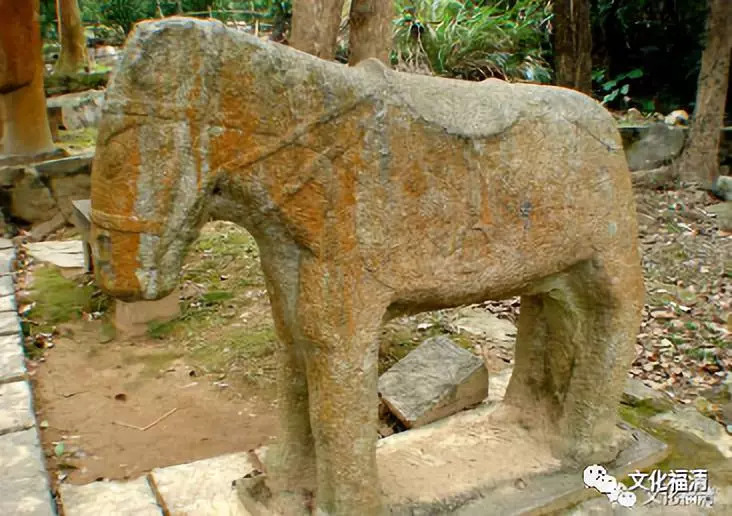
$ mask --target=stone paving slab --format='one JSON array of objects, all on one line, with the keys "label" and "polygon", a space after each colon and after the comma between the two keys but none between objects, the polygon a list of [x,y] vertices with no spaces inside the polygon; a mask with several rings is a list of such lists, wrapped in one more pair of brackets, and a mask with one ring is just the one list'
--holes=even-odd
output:
[{"label": "stone paving slab", "polygon": [[5,295],[0,297],[0,312],[14,312],[18,309],[16,307],[15,296],[13,295]]},{"label": "stone paving slab", "polygon": [[9,335],[19,335],[21,331],[20,322],[16,312],[0,312],[0,336]]},{"label": "stone paving slab", "polygon": [[239,502],[233,482],[254,470],[247,453],[236,453],[165,468],[159,468],[152,471],[151,476],[158,492],[171,516],[217,516],[221,515],[240,516],[250,515]]},{"label": "stone paving slab", "polygon": [[24,381],[19,381],[0,385],[0,435],[23,430],[30,428],[34,425],[35,420],[32,407],[32,400],[30,388],[28,382]]},{"label": "stone paving slab", "polygon": [[82,269],[85,267],[84,260],[84,252],[82,240],[71,240],[69,241],[51,241],[32,243],[27,244],[27,251],[35,260],[52,264],[61,268],[70,269]]},{"label": "stone paving slab", "polygon": [[20,334],[0,336],[0,384],[18,380],[23,378],[26,373],[24,358]]},{"label": "stone paving slab", "polygon": [[13,270],[13,263],[15,259],[15,248],[6,249],[0,250],[0,274],[10,274]]},{"label": "stone paving slab", "polygon": [[11,276],[7,275],[5,276],[0,276],[0,296],[14,295],[15,291],[13,280]]},{"label": "stone paving slab", "polygon": [[127,516],[161,516],[163,512],[157,503],[155,495],[146,478],[140,478],[129,482],[96,482],[81,486],[62,484],[59,489],[62,501],[65,516],[98,516],[102,515]]},{"label": "stone paving slab", "polygon": [[31,429],[0,436],[0,514],[11,516],[55,516],[55,511],[52,501],[38,436],[36,429]]}]

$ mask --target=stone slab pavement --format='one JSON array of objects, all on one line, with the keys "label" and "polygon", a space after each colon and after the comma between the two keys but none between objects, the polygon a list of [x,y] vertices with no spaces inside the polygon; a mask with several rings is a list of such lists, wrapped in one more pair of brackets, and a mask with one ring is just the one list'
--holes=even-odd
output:
[{"label": "stone slab pavement", "polygon": [[20,323],[16,310],[13,274],[15,251],[12,241],[0,238],[0,515],[27,516],[52,516],[57,514],[45,465],[33,407],[31,387],[26,372]]}]

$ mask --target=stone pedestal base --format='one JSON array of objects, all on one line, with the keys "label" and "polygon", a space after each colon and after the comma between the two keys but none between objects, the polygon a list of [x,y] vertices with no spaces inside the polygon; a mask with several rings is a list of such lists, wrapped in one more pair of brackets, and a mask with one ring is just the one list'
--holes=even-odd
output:
[{"label": "stone pedestal base", "polygon": [[[390,515],[404,516],[418,514],[455,514],[463,516],[494,514],[508,515],[549,514],[560,511],[598,494],[594,489],[587,489],[583,482],[583,468],[564,469],[542,445],[534,440],[521,428],[494,420],[495,409],[501,405],[494,403],[454,415],[434,423],[380,440],[377,446],[377,459],[383,501]],[[614,462],[604,465],[609,473],[619,479],[636,469],[647,468],[663,459],[668,453],[667,446],[644,432],[620,422],[618,429],[633,436]],[[261,503],[263,475],[250,475],[240,481],[239,496],[244,506],[253,516],[273,516],[279,514]]]},{"label": "stone pedestal base", "polygon": [[114,323],[117,330],[122,336],[131,337],[142,336],[148,331],[149,323],[154,322],[166,322],[172,320],[180,314],[179,299],[179,288],[166,297],[155,301],[148,301],[126,302],[119,300],[115,300],[115,316]]}]

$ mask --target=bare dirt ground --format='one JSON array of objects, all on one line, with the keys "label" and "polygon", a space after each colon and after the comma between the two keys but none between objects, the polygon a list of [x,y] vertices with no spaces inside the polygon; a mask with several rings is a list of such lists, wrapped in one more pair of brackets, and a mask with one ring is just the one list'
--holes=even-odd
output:
[{"label": "bare dirt ground", "polygon": [[[65,279],[48,267],[32,263],[19,253],[24,272],[20,279],[19,307],[26,329],[26,348],[35,385],[36,406],[49,467],[56,480],[81,484],[101,478],[117,479],[134,478],[159,467],[252,448],[268,443],[276,435],[275,338],[255,243],[244,230],[227,222],[208,223],[188,257],[183,272],[182,315],[173,322],[151,326],[147,337],[128,342],[115,338],[110,321],[111,309],[88,278]],[[730,348],[730,321],[732,236],[721,231],[704,207],[717,202],[700,190],[688,189],[664,192],[644,191],[637,194],[648,296],[632,374],[688,404],[696,401],[697,395],[719,387],[732,363]],[[446,333],[467,350],[487,355],[489,371],[497,371],[513,363],[513,351],[459,331],[454,324],[457,310],[445,310],[392,321],[382,329],[380,370],[386,370],[429,336]],[[477,306],[515,323],[519,310],[517,298]],[[721,418],[715,404],[707,406],[708,416]],[[73,231],[66,229],[53,238],[74,238]]]}]

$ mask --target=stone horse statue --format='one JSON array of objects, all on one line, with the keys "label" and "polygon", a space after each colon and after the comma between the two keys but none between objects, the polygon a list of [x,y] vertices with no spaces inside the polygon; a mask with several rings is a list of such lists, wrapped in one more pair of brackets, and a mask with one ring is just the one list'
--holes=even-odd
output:
[{"label": "stone horse statue", "polygon": [[633,353],[644,293],[637,243],[637,225],[630,176],[613,118],[594,100],[567,89],[490,80],[474,83],[393,72],[372,59],[353,69],[230,30],[219,22],[174,18],[138,24],[106,93],[92,177],[92,242],[99,285],[110,294],[124,300],[160,299],[175,289],[184,256],[207,217],[231,220],[246,228],[257,241],[281,351],[278,383],[282,426],[279,446],[267,461],[273,506],[288,514],[306,510],[294,501],[306,491],[313,493],[316,514],[361,515],[382,514],[376,459],[378,330],[383,321],[399,315],[521,295],[515,369],[505,399],[506,413],[530,427],[542,425],[554,455],[570,462],[611,460],[616,452],[616,409]]}]

